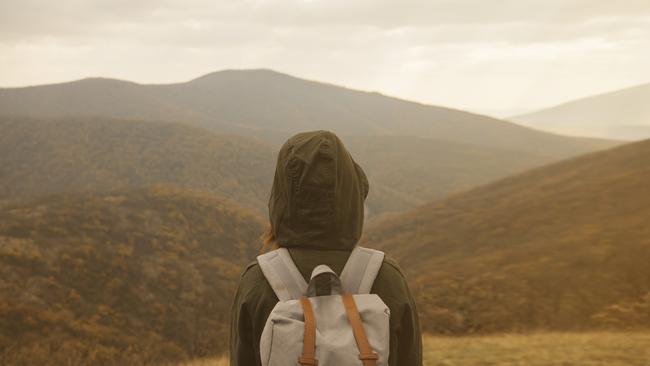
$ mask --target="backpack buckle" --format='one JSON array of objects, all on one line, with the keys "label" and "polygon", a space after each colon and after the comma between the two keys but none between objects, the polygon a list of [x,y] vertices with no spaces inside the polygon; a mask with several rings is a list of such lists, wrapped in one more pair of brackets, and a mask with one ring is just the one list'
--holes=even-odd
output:
[{"label": "backpack buckle", "polygon": [[306,366],[317,366],[318,364],[318,359],[317,359],[313,357],[306,357],[302,356],[298,358],[298,361],[301,365]]},{"label": "backpack buckle", "polygon": [[368,360],[378,360],[378,356],[377,353],[373,352],[369,353],[367,353],[359,354],[359,359],[363,361]]}]

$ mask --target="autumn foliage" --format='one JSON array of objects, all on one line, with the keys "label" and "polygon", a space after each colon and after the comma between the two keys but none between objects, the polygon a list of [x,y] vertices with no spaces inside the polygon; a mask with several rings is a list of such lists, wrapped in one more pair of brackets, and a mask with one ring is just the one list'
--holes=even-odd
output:
[{"label": "autumn foliage", "polygon": [[408,213],[387,218],[366,231],[363,243],[380,247],[397,258],[405,269],[414,290],[424,328],[430,332],[460,334],[511,331],[550,330],[571,330],[593,328],[650,328],[649,308],[650,282],[650,140],[588,155],[516,175],[418,208]]},{"label": "autumn foliage", "polygon": [[133,364],[175,360],[220,354],[225,348],[227,340],[229,308],[236,280],[243,266],[255,256],[264,222],[255,214],[241,208],[232,202],[207,193],[186,191],[166,186],[156,186],[147,189],[119,191],[102,194],[75,194],[52,196],[25,203],[5,205],[0,210],[0,363],[21,365],[46,364]]}]

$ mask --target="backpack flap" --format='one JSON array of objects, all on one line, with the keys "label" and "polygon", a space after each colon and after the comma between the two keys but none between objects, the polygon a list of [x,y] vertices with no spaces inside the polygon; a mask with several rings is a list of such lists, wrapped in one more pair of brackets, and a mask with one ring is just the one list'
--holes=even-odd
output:
[{"label": "backpack flap", "polygon": [[343,294],[343,290],[341,282],[339,278],[336,274],[331,268],[326,265],[320,265],[315,267],[312,273],[310,281],[307,288],[306,295],[308,297],[314,297],[323,294],[317,294],[316,287],[317,289],[317,284],[322,284],[318,280],[325,278],[329,280],[327,283],[329,291],[326,295],[332,295],[336,294],[339,295]]}]

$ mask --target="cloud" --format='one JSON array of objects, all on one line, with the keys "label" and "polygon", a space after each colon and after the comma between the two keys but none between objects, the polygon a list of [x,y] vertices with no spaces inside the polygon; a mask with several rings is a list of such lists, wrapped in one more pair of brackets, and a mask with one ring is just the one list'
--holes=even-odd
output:
[{"label": "cloud", "polygon": [[385,30],[413,27],[448,29],[463,27],[491,29],[500,25],[521,25],[530,24],[534,27],[548,27],[553,26],[570,31],[571,27],[600,18],[611,19],[633,17],[650,17],[650,4],[645,0],[606,1],[602,0],[548,0],[544,1],[522,0],[437,0],[404,1],[374,0],[317,0],[313,1],[297,0],[254,1],[206,0],[185,1],[181,0],[140,0],[136,1],[116,0],[62,0],[58,1],[34,0],[4,0],[0,5],[0,33],[2,38],[74,36],[92,34],[97,36],[108,34],[123,34],[137,26],[151,29],[170,28],[190,34],[201,30],[208,31],[237,24],[266,29],[288,29],[316,27],[369,27]]},{"label": "cloud", "polygon": [[200,74],[224,68],[270,67],[301,76],[432,103],[479,110],[540,107],[570,98],[650,80],[647,64],[650,56],[650,3],[646,0],[605,1],[601,0],[423,0],[419,1],[377,0],[137,0],[3,0],[0,4],[0,85],[23,85],[102,75],[144,82],[169,82],[187,80]]}]

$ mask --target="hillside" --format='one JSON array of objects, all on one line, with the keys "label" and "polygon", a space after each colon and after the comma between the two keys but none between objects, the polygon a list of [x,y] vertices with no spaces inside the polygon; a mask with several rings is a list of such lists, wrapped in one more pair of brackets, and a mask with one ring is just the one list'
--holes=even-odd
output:
[{"label": "hillside", "polygon": [[569,135],[631,140],[638,140],[650,137],[650,87],[650,83],[639,86],[580,99],[542,110],[510,118],[512,120],[534,128]]},{"label": "hillside", "polygon": [[61,364],[132,364],[153,363],[219,354],[225,349],[228,331],[228,315],[235,284],[243,265],[255,257],[264,223],[259,217],[227,200],[205,193],[193,192],[162,186],[138,190],[117,191],[104,194],[76,194],[52,196],[27,203],[0,206],[0,351],[2,364]]},{"label": "hillside", "polygon": [[[32,198],[51,193],[82,191],[104,191],[113,189],[141,187],[160,183],[210,191],[236,200],[265,214],[278,145],[230,134],[226,134],[177,123],[153,122],[91,118],[54,119],[0,118],[0,199]],[[422,138],[394,136],[344,136],[344,140],[371,180],[371,190],[367,201],[369,217],[411,208],[461,189],[471,187],[548,162],[550,158],[533,154]]]},{"label": "hillside", "polygon": [[178,186],[209,191],[235,199],[243,205],[264,212],[272,178],[275,151],[267,144],[252,139],[226,134],[220,134],[181,124],[92,118],[81,119],[37,120],[0,117],[0,199],[37,197],[44,194],[79,191],[103,191],[115,189],[141,187],[153,184],[170,184]]},{"label": "hillside", "polygon": [[362,165],[370,181],[370,191],[367,201],[367,212],[369,216],[410,209],[430,201],[440,199],[452,193],[471,188],[488,182],[495,179],[500,178],[548,163],[553,160],[546,156],[523,152],[515,152],[507,150],[432,139],[398,136],[344,136],[343,139],[356,160]]},{"label": "hillside", "polygon": [[161,85],[143,85],[124,81],[96,78],[51,85],[0,89],[0,110],[4,115],[46,118],[64,118],[74,116],[178,121],[210,127],[243,135],[260,137],[277,143],[300,130],[326,129],[342,135],[398,135],[428,138],[537,154],[557,159],[579,154],[610,146],[613,142],[563,137],[533,130],[504,121],[451,109],[420,104],[385,96],[378,93],[362,92],[328,84],[305,80],[268,70],[231,70],[212,73],[185,83]]},{"label": "hillside", "polygon": [[514,176],[423,206],[401,215],[395,215],[375,224],[365,232],[363,242],[367,245],[382,248],[397,258],[407,271],[416,294],[425,327],[428,331],[465,333],[528,329],[568,329],[603,326],[621,327],[650,326],[650,226],[648,222],[650,215],[650,140],[573,159]]}]

